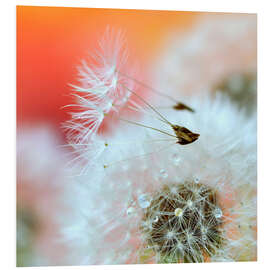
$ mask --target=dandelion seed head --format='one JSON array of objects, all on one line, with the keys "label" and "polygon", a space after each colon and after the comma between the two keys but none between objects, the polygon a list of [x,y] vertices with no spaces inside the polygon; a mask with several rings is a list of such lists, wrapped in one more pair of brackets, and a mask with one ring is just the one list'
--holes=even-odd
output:
[{"label": "dandelion seed head", "polygon": [[[177,188],[178,194],[170,192],[171,188],[165,185],[160,193],[155,194],[143,217],[143,222],[146,222],[152,218],[153,213],[159,213],[159,218],[158,222],[152,225],[151,231],[146,231],[148,246],[153,244],[159,247],[161,257],[173,256],[180,260],[193,262],[198,261],[198,253],[202,254],[207,252],[211,254],[214,253],[215,248],[221,247],[222,242],[220,229],[222,224],[213,213],[217,203],[215,191],[207,186],[197,185],[200,190],[200,197],[205,199],[198,199],[193,202],[189,198],[194,197],[193,190],[193,186],[192,182],[186,182],[182,184],[172,184]],[[174,252],[180,242],[181,244],[181,253]],[[195,252],[189,247],[196,242],[197,247],[192,247],[197,251]],[[211,234],[215,234],[214,239],[207,236]],[[197,213],[203,209],[203,216]]]},{"label": "dandelion seed head", "polygon": [[[132,127],[126,129],[124,124],[113,137],[107,137],[104,141],[107,145],[96,160],[95,169],[91,169],[91,173],[85,175],[87,185],[83,188],[86,198],[79,196],[84,205],[86,217],[78,219],[86,219],[87,223],[94,225],[77,228],[77,233],[73,232],[73,243],[86,236],[85,244],[79,244],[80,250],[79,258],[86,254],[92,254],[86,261],[90,263],[96,263],[95,256],[97,250],[91,251],[93,238],[102,251],[105,242],[107,247],[104,256],[99,255],[100,263],[112,261],[121,263],[130,262],[147,262],[153,260],[157,262],[203,262],[207,253],[211,261],[250,260],[256,255],[256,247],[252,244],[256,239],[256,233],[247,225],[256,226],[256,203],[253,198],[256,194],[256,182],[255,159],[251,158],[256,152],[255,138],[245,130],[254,130],[252,119],[248,120],[231,107],[229,103],[222,101],[223,106],[218,105],[221,100],[217,99],[210,107],[208,101],[200,102],[200,106],[195,106],[203,113],[193,118],[186,116],[191,127],[201,129],[201,138],[196,145],[184,146],[179,150],[178,154],[181,158],[181,170],[173,163],[171,158],[178,145],[156,154],[156,144],[142,143],[145,139],[156,135],[151,131],[144,137],[145,130],[141,129],[141,139],[138,141],[138,128]],[[230,129],[219,125],[220,117],[230,124]],[[108,164],[105,171],[97,170],[98,164]],[[106,235],[116,234],[118,238],[110,242]],[[168,176],[164,178],[156,178],[164,169]],[[128,143],[134,135],[135,129],[138,142]],[[247,159],[252,160],[248,168],[242,162]],[[99,197],[105,197],[106,201],[101,205]],[[114,256],[110,253],[109,248],[115,251]],[[233,235],[230,231],[237,231],[237,235]],[[151,151],[152,155],[143,155]],[[244,252],[243,243],[247,243]],[[135,152],[138,157],[133,159]],[[235,130],[232,135],[231,129]]]},{"label": "dandelion seed head", "polygon": [[[77,216],[77,227],[67,236],[72,238],[71,244],[76,243],[78,258],[92,254],[85,262],[92,264],[96,263],[95,254],[99,254],[99,262],[141,262],[198,262],[205,261],[205,254],[213,261],[227,261],[252,260],[256,255],[256,234],[254,230],[256,223],[256,131],[254,118],[247,118],[222,97],[218,97],[213,101],[206,99],[192,101],[199,113],[191,117],[187,114],[182,114],[182,118],[192,129],[201,131],[201,138],[194,144],[184,146],[174,145],[168,148],[166,141],[149,143],[149,139],[157,137],[155,132],[123,124],[113,136],[99,137],[102,150],[95,159],[95,164],[87,174],[83,176],[86,182],[78,191],[80,201],[76,211],[85,214]],[[181,169],[175,165],[171,157],[176,153],[181,159]],[[166,116],[174,122],[178,116],[169,112]],[[85,220],[87,226],[78,225],[78,220]],[[159,145],[165,145],[165,150],[159,152]],[[168,232],[174,232],[174,236],[168,238]],[[94,251],[91,244],[94,240],[96,244]],[[159,177],[165,172],[168,176],[164,178]],[[102,204],[99,198],[107,198]],[[244,160],[249,160],[248,168]],[[103,251],[101,256],[98,250]],[[223,124],[219,125],[222,118]],[[80,242],[83,236],[84,242]]]},{"label": "dandelion seed head", "polygon": [[[82,122],[82,113],[73,117],[80,125],[74,129],[79,132],[79,137],[75,137],[76,144],[82,142],[81,138],[90,139],[81,155],[88,161],[88,168],[73,192],[77,192],[78,202],[72,203],[71,207],[76,213],[65,225],[64,235],[70,242],[74,250],[74,255],[80,264],[131,263],[164,262],[169,263],[180,262],[229,261],[252,260],[256,255],[256,234],[253,230],[256,226],[256,114],[248,118],[220,94],[213,98],[209,96],[190,98],[191,108],[195,108],[195,113],[191,114],[189,110],[168,110],[160,112],[154,109],[156,104],[142,102],[152,109],[150,113],[143,106],[130,102],[135,110],[145,112],[140,118],[140,122],[136,122],[136,115],[118,124],[113,134],[101,134],[97,132],[100,126],[98,120],[95,127],[89,129],[87,122]],[[93,69],[85,65],[82,71],[83,89],[76,89],[83,93],[83,97],[99,108],[104,117],[101,122],[113,111],[118,111],[128,101],[131,93],[141,100],[135,92],[127,91],[132,86],[122,87],[124,78],[115,53],[110,60],[109,50],[105,49],[99,65]],[[190,50],[197,50],[196,41]],[[119,45],[114,52],[120,53]]]}]

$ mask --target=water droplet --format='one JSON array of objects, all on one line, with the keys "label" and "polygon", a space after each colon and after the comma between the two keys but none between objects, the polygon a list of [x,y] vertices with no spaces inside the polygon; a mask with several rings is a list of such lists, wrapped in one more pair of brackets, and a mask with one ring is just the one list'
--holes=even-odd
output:
[{"label": "water droplet", "polygon": [[128,217],[129,216],[132,215],[135,211],[136,210],[132,207],[129,207],[126,212],[127,212]]},{"label": "water droplet", "polygon": [[122,168],[123,171],[128,171],[129,169],[129,165],[127,161],[126,163],[122,164],[121,168]]},{"label": "water droplet", "polygon": [[150,203],[150,200],[149,200],[147,195],[145,194],[143,194],[138,197],[138,202],[141,208],[144,208],[142,209],[149,207]]},{"label": "water droplet", "polygon": [[152,221],[150,220],[146,220],[146,221],[142,223],[142,225],[145,229],[152,230],[153,229],[152,225]]},{"label": "water droplet", "polygon": [[166,236],[167,236],[168,239],[172,239],[175,235],[176,234],[172,231],[168,231]]},{"label": "water droplet", "polygon": [[195,178],[194,181],[197,185],[199,182],[199,178]]},{"label": "water droplet", "polygon": [[131,199],[130,204],[131,206],[135,206],[136,205],[136,201],[132,200]]},{"label": "water droplet", "polygon": [[160,217],[156,216],[155,217],[153,220],[154,223],[158,222],[159,218]]},{"label": "water droplet", "polygon": [[206,241],[207,240],[207,236],[205,235],[203,235],[202,238],[202,240]]},{"label": "water droplet", "polygon": [[187,205],[190,209],[192,207],[193,203],[190,199],[187,201]]},{"label": "water droplet", "polygon": [[175,216],[179,217],[183,215],[183,209],[180,208],[176,208],[174,212]]},{"label": "water droplet", "polygon": [[201,229],[202,234],[205,235],[207,232],[207,228],[203,227]]},{"label": "water droplet", "polygon": [[216,218],[221,218],[223,214],[221,209],[220,208],[216,208],[213,213]]},{"label": "water droplet", "polygon": [[178,155],[180,154],[175,153],[172,155],[172,159],[175,166],[179,165],[179,164],[181,160],[180,156]]},{"label": "water droplet", "polygon": [[177,195],[178,194],[178,190],[177,187],[173,186],[171,189],[171,193]]},{"label": "water droplet", "polygon": [[162,169],[160,171],[160,177],[164,179],[166,179],[168,176],[168,172],[167,174],[166,170]]}]

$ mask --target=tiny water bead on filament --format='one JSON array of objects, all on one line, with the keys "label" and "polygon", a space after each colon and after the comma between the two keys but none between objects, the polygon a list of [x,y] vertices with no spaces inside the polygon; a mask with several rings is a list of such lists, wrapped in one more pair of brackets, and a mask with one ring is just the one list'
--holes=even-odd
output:
[{"label": "tiny water bead on filament", "polygon": [[191,182],[186,182],[181,184],[164,185],[160,191],[153,195],[151,202],[145,210],[142,220],[141,230],[147,242],[148,249],[152,249],[154,253],[158,254],[159,262],[175,263],[182,262],[201,262],[205,261],[205,256],[213,256],[218,249],[220,249],[224,241],[221,233],[222,225],[222,212],[218,204],[216,191],[212,188],[203,184]]}]

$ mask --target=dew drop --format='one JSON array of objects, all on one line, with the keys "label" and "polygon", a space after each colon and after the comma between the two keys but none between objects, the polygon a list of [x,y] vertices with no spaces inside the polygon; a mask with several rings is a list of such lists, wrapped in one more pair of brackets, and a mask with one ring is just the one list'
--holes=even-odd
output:
[{"label": "dew drop", "polygon": [[187,201],[187,205],[190,209],[192,207],[193,203],[190,199]]},{"label": "dew drop", "polygon": [[127,163],[123,163],[121,167],[122,171],[128,171],[129,167],[129,164]]},{"label": "dew drop", "polygon": [[133,207],[129,207],[126,212],[127,212],[127,215],[130,216],[133,214],[134,214],[135,210]]},{"label": "dew drop", "polygon": [[179,164],[181,160],[180,156],[178,155],[180,154],[175,153],[172,155],[172,159],[175,166],[179,165]]},{"label": "dew drop", "polygon": [[172,231],[168,231],[166,236],[167,236],[168,239],[172,239],[174,237],[175,233]]},{"label": "dew drop", "polygon": [[221,218],[223,214],[221,209],[220,208],[216,208],[213,213],[216,218]]},{"label": "dew drop", "polygon": [[153,220],[154,223],[158,222],[159,218],[160,217],[156,216],[155,217]]},{"label": "dew drop", "polygon": [[195,178],[194,181],[197,185],[199,182],[199,178]]},{"label": "dew drop", "polygon": [[164,179],[166,179],[168,177],[168,173],[165,171],[167,170],[161,169],[159,173],[160,173],[160,177]]},{"label": "dew drop", "polygon": [[201,229],[202,234],[205,235],[207,232],[207,228],[203,227]]},{"label": "dew drop", "polygon": [[141,208],[144,208],[142,209],[149,207],[150,203],[150,200],[149,200],[147,195],[143,194],[138,197],[138,202]]},{"label": "dew drop", "polygon": [[180,243],[177,244],[177,249],[182,252],[183,252],[184,246]]},{"label": "dew drop", "polygon": [[179,217],[183,215],[183,209],[180,208],[176,208],[174,212],[175,216]]},{"label": "dew drop", "polygon": [[177,186],[176,188],[175,186],[171,188],[171,193],[177,195],[178,193],[178,191]]}]

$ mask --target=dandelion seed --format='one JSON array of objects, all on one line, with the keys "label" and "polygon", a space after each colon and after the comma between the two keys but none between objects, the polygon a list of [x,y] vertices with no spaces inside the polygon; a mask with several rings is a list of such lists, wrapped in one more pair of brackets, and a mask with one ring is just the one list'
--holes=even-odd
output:
[{"label": "dandelion seed", "polygon": [[195,141],[199,138],[200,135],[192,132],[189,130],[187,128],[176,125],[173,125],[172,127],[177,137],[178,141],[179,144],[184,145],[189,144]]},{"label": "dandelion seed", "polygon": [[160,91],[153,88],[154,87],[149,86],[146,84],[128,75],[123,73],[124,72],[119,71],[120,74],[129,79],[140,85],[141,85],[146,88],[159,95],[160,96],[164,97],[176,103],[172,108],[176,110],[187,110],[191,112],[196,112],[192,108],[188,106],[183,103],[176,100],[172,97]]},{"label": "dandelion seed", "polygon": [[177,104],[173,106],[173,109],[178,110],[187,110],[191,112],[195,112],[194,109],[193,109],[186,105],[180,102],[177,103]]},{"label": "dandelion seed", "polygon": [[175,166],[179,165],[181,161],[181,158],[179,154],[175,153],[172,155],[172,159]]},{"label": "dandelion seed", "polygon": [[167,170],[161,169],[160,172],[159,172],[162,179],[166,179],[168,177],[168,173],[165,171]]},{"label": "dandelion seed", "polygon": [[122,33],[114,31],[108,27],[103,37],[100,41],[99,46],[94,55],[91,56],[91,61],[95,63],[95,65],[88,66],[85,60],[79,68],[79,80],[81,84],[80,86],[76,86],[72,85],[74,92],[73,96],[76,98],[76,104],[69,105],[64,107],[73,107],[79,111],[77,112],[71,113],[71,120],[67,121],[63,126],[67,131],[67,138],[69,142],[78,143],[85,143],[95,136],[104,120],[105,116],[114,111],[119,111],[127,102],[131,93],[124,88],[122,84],[124,83],[131,89],[133,88],[133,84],[129,81],[127,81],[117,72],[117,68],[124,68],[127,64],[127,50],[125,47],[125,41]]}]

